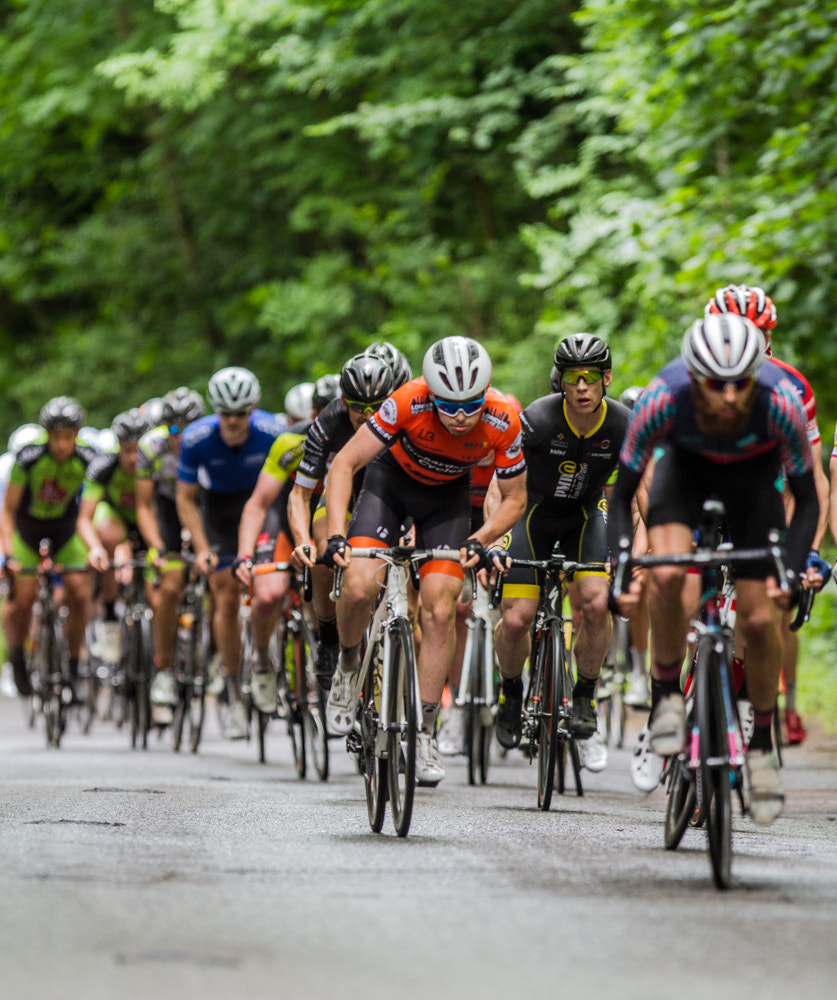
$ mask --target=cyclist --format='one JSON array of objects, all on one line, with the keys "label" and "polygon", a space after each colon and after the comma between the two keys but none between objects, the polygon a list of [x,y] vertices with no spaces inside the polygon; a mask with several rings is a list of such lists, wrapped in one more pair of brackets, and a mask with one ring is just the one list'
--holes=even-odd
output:
[{"label": "cyclist", "polygon": [[[456,599],[462,587],[462,568],[488,565],[484,545],[516,523],[525,505],[525,464],[520,445],[520,420],[513,406],[502,394],[490,387],[491,363],[486,349],[470,338],[452,336],[434,343],[423,356],[422,377],[409,381],[394,392],[336,456],[329,472],[327,492],[328,543],[324,557],[328,564],[347,567],[343,593],[337,609],[340,653],[327,705],[327,720],[333,732],[349,733],[355,720],[355,684],[361,643],[377,588],[375,576],[381,565],[375,560],[351,561],[351,543],[381,547],[397,543],[408,517],[412,520],[417,547],[460,549],[460,564],[434,560],[421,567],[420,602],[421,643],[417,664],[421,709],[417,746],[416,775],[419,783],[435,785],[445,776],[434,734],[443,688],[453,658]],[[499,501],[477,533],[469,534],[471,498],[470,469],[494,449]],[[355,474],[365,468],[364,482],[347,531],[346,520]]]},{"label": "cyclist", "polygon": [[[528,472],[526,513],[501,542],[502,549],[512,558],[547,559],[557,539],[565,556],[584,562],[607,562],[605,487],[614,471],[630,411],[622,404],[605,396],[612,379],[611,351],[603,340],[588,333],[576,333],[560,341],[553,362],[560,375],[560,391],[538,399],[522,411],[523,446]],[[603,570],[573,575],[581,608],[580,624],[574,642],[577,678],[573,689],[571,731],[580,741],[585,767],[600,771],[606,764],[606,747],[597,738],[588,752],[584,742],[598,732],[594,692],[610,642],[612,621],[608,606],[609,575]],[[508,749],[518,746],[522,734],[523,668],[531,647],[531,629],[536,613],[540,588],[535,571],[513,568],[505,575],[500,619],[495,631],[495,646],[502,679],[496,728],[499,743]]]},{"label": "cyclist", "polygon": [[412,379],[412,368],[406,356],[397,348],[388,341],[374,343],[369,346],[364,353],[371,354],[387,363],[393,372],[394,385],[396,389]]},{"label": "cyclist", "polygon": [[284,416],[289,425],[303,421],[310,421],[313,416],[313,394],[316,385],[312,382],[303,382],[293,386],[286,394],[284,401]]},{"label": "cyclist", "polygon": [[[324,690],[329,690],[336,665],[339,648],[335,607],[330,597],[333,573],[327,566],[313,563],[316,554],[323,555],[327,545],[327,523],[323,484],[330,460],[372,416],[395,388],[390,364],[372,353],[363,352],[348,360],[342,368],[339,381],[340,395],[319,414],[307,433],[303,455],[298,467],[288,503],[289,524],[295,545],[291,560],[300,568],[304,565],[311,567],[312,604],[317,623],[318,640],[316,669],[319,683]],[[353,490],[353,499],[357,496],[363,476],[362,472],[357,475]],[[312,515],[312,503],[316,505]]]},{"label": "cyclist", "polygon": [[[312,419],[298,421],[275,439],[257,479],[256,486],[244,506],[239,524],[237,556],[233,564],[234,572],[242,584],[253,589],[250,620],[257,661],[252,665],[251,694],[255,705],[262,713],[273,714],[277,707],[277,678],[269,651],[269,642],[276,625],[290,581],[286,572],[254,576],[251,571],[254,564],[289,561],[293,546],[288,516],[288,502]],[[311,411],[316,419],[320,413],[339,393],[339,377],[326,374],[314,383],[311,398]]]},{"label": "cyclist", "polygon": [[[814,476],[820,508],[820,515],[810,552],[806,561],[806,570],[813,570],[812,577],[817,576],[816,590],[828,580],[828,566],[819,556],[819,550],[827,528],[829,485],[822,464],[822,444],[816,416],[815,396],[809,383],[799,371],[772,355],[771,330],[775,327],[777,317],[775,305],[760,287],[745,285],[729,285],[718,290],[705,306],[705,314],[732,313],[750,318],[762,331],[766,342],[766,353],[771,362],[783,369],[799,395],[807,420],[807,430],[812,452]],[[783,658],[782,673],[785,691],[785,724],[787,739],[790,744],[801,744],[807,734],[796,707],[795,695],[799,648],[798,634],[790,630],[791,612],[785,612],[782,622]],[[785,496],[788,518],[792,513],[792,498],[786,489]],[[737,660],[737,664],[743,670],[743,660]]]},{"label": "cyclist", "polygon": [[[689,554],[705,498],[714,496],[724,502],[730,539],[735,546],[763,546],[768,530],[786,524],[780,486],[783,468],[796,503],[786,537],[790,588],[797,587],[817,524],[818,506],[804,412],[795,391],[781,367],[764,362],[765,337],[753,321],[733,314],[710,314],[692,324],[683,338],[680,358],[663,368],[634,405],[620,458],[618,478],[611,498],[608,537],[612,553],[630,541],[632,530],[631,500],[657,445],[666,446],[655,462],[646,519],[651,554]],[[780,813],[783,801],[778,758],[773,747],[771,728],[781,666],[780,614],[791,602],[768,562],[752,562],[736,573],[737,618],[748,652],[746,675],[748,694],[754,708],[754,730],[747,755],[751,795],[751,817],[759,824],[771,823]],[[685,741],[685,707],[679,684],[689,622],[683,600],[684,571],[677,566],[652,569],[647,603],[653,639],[651,749],[662,757],[681,752]],[[619,600],[619,612],[629,616],[639,597],[640,587],[635,580]]]},{"label": "cyclist", "polygon": [[118,662],[121,650],[121,634],[115,606],[119,588],[114,572],[110,567],[118,546],[128,540],[135,553],[142,547],[136,519],[136,471],[139,440],[147,428],[145,419],[137,408],[118,414],[110,426],[118,441],[118,452],[99,454],[89,465],[83,486],[77,524],[78,533],[88,547],[87,560],[92,568],[102,574],[101,591],[104,624],[94,652],[104,663],[113,664]]},{"label": "cyclist", "polygon": [[240,687],[241,630],[239,620],[240,586],[230,568],[238,548],[238,529],[241,512],[254,487],[274,440],[284,428],[283,422],[274,415],[255,408],[262,394],[259,381],[249,369],[232,366],[216,371],[209,381],[207,397],[215,413],[191,423],[183,433],[177,469],[176,506],[182,525],[189,532],[198,570],[205,571],[210,567],[210,590],[214,600],[213,631],[227,679],[229,706],[224,725],[224,735],[232,740],[247,737],[247,718]]},{"label": "cyclist", "polygon": [[182,385],[162,396],[161,423],[146,432],[139,440],[136,479],[137,525],[160,576],[157,601],[153,605],[152,629],[154,641],[156,673],[150,691],[153,721],[163,726],[172,722],[176,688],[175,678],[172,669],[178,609],[184,586],[183,562],[180,558],[183,544],[181,522],[177,512],[175,499],[178,462],[182,430],[204,414],[204,403],[198,392]]},{"label": "cyclist", "polygon": [[[52,558],[58,564],[81,565],[86,562],[87,549],[76,530],[78,511],[78,495],[87,469],[96,454],[91,448],[78,442],[77,435],[84,423],[85,411],[75,398],[59,396],[49,400],[40,411],[39,420],[46,433],[46,441],[29,444],[21,449],[12,468],[0,520],[0,564],[13,573],[22,568],[35,569],[40,563],[38,548],[42,538],[52,542]],[[14,599],[4,620],[9,655],[18,692],[25,696],[31,693],[24,655],[24,644],[28,635],[38,585],[37,578],[33,575],[16,577]],[[84,635],[91,582],[86,575],[72,573],[63,579],[63,590],[68,612],[65,629],[69,654],[69,674],[74,683],[78,677],[79,658]]]}]

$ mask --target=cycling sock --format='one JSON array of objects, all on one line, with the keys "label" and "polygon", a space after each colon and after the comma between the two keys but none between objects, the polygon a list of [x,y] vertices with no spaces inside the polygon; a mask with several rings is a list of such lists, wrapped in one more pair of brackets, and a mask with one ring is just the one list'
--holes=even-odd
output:
[{"label": "cycling sock", "polygon": [[336,616],[330,619],[323,619],[317,616],[318,630],[318,638],[319,642],[329,645],[333,645],[338,643],[339,639],[336,620]]},{"label": "cycling sock", "polygon": [[109,622],[118,620],[115,607],[115,601],[103,601],[104,615],[104,620]]},{"label": "cycling sock", "polygon": [[240,701],[242,700],[241,689],[238,674],[231,674],[227,673],[226,679],[226,683],[229,700],[231,702]]},{"label": "cycling sock", "polygon": [[641,650],[631,646],[630,652],[632,667],[632,674],[636,677],[643,677],[647,675],[647,650]]},{"label": "cycling sock", "polygon": [[262,648],[256,648],[256,652],[258,661],[258,672],[264,673],[269,672],[273,669],[273,665],[271,661],[269,647],[266,646]]},{"label": "cycling sock", "polygon": [[598,678],[591,678],[579,673],[573,689],[573,698],[580,696],[588,698],[592,700],[595,696],[595,690]]},{"label": "cycling sock", "polygon": [[68,660],[69,675],[71,680],[78,680],[79,674],[79,657],[69,657]]},{"label": "cycling sock", "polygon": [[792,683],[785,682],[785,697],[784,706],[786,711],[795,711],[795,704],[796,682],[790,682]]},{"label": "cycling sock", "polygon": [[8,654],[9,662],[18,669],[25,668],[25,653],[23,647],[9,647]]},{"label": "cycling sock", "polygon": [[502,678],[502,688],[504,693],[513,697],[522,697],[523,687],[523,680],[521,675],[513,678]]},{"label": "cycling sock", "polygon": [[360,644],[353,647],[341,647],[338,662],[338,669],[345,674],[352,674],[356,672],[359,666],[360,650]]},{"label": "cycling sock", "polygon": [[439,702],[433,703],[429,703],[422,701],[421,705],[422,715],[422,727],[424,731],[435,734],[436,728],[436,724],[439,712],[440,706]]},{"label": "cycling sock", "polygon": [[754,715],[755,722],[753,735],[749,745],[749,750],[763,750],[770,751],[773,749],[772,732],[772,711],[767,713],[761,712],[755,712]]},{"label": "cycling sock", "polygon": [[651,691],[652,711],[662,698],[669,695],[681,693],[679,677],[675,680],[660,680],[652,676],[651,681]]},{"label": "cycling sock", "polygon": [[744,667],[744,662],[743,657],[733,656],[731,665],[732,669],[733,684],[736,694],[740,697],[746,697],[746,683]]}]

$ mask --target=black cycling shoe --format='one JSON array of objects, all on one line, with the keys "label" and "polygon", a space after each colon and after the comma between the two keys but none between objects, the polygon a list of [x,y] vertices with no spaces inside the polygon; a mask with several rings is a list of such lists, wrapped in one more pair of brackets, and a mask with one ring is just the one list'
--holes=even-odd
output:
[{"label": "black cycling shoe", "polygon": [[499,708],[496,720],[496,731],[497,739],[501,746],[507,749],[514,749],[519,745],[522,737],[522,703],[523,699],[522,682],[520,680],[516,690],[508,691],[505,682],[501,688],[499,699]]},{"label": "black cycling shoe", "polygon": [[570,730],[573,736],[582,740],[588,739],[597,731],[598,725],[595,702],[592,698],[579,694],[573,697],[572,716],[570,723]]},{"label": "black cycling shoe", "polygon": [[13,661],[13,674],[14,680],[18,693],[23,697],[29,697],[32,693],[32,689],[29,676],[25,662],[17,661]]}]

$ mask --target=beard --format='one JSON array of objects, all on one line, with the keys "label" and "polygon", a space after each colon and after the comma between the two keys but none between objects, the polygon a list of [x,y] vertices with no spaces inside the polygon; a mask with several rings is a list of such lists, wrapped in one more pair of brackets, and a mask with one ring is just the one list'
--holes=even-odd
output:
[{"label": "beard", "polygon": [[755,385],[751,386],[746,393],[738,395],[734,404],[735,414],[728,416],[719,414],[715,409],[708,404],[703,392],[697,385],[693,385],[692,390],[698,426],[702,432],[715,437],[734,437],[740,434],[746,427],[750,414]]}]

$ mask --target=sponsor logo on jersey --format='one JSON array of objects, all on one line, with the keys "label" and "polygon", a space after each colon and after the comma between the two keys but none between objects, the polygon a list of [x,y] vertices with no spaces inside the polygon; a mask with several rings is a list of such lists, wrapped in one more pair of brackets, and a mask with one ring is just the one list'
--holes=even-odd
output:
[{"label": "sponsor logo on jersey", "polygon": [[482,412],[481,417],[481,421],[501,431],[506,431],[509,427],[510,423],[508,414],[491,406],[487,405]]},{"label": "sponsor logo on jersey", "polygon": [[397,403],[391,398],[386,398],[377,412],[378,422],[383,421],[388,424],[395,425],[397,418]]},{"label": "sponsor logo on jersey", "polygon": [[60,504],[65,502],[67,497],[67,493],[55,479],[45,479],[41,485],[39,493],[39,499],[49,504]]}]

